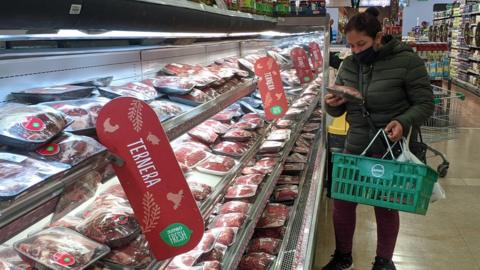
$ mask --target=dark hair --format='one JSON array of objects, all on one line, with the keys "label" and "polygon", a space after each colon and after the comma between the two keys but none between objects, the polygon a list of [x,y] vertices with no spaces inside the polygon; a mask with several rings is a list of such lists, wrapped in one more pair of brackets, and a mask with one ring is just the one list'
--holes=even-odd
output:
[{"label": "dark hair", "polygon": [[345,27],[345,34],[349,32],[354,30],[358,32],[365,32],[369,37],[375,38],[378,32],[382,30],[381,24],[378,19],[380,13],[378,9],[374,7],[369,7],[365,12],[354,15],[348,22]]}]

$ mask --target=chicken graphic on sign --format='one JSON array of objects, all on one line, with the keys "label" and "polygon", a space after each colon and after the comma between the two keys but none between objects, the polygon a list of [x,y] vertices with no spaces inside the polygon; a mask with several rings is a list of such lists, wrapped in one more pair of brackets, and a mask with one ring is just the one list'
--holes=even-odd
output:
[{"label": "chicken graphic on sign", "polygon": [[166,198],[174,204],[173,209],[177,210],[180,205],[184,195],[183,194],[183,190],[180,190],[177,194],[173,193],[168,193]]},{"label": "chicken graphic on sign", "polygon": [[103,126],[106,133],[113,133],[119,129],[119,125],[113,125],[111,124],[111,120],[112,119],[108,118],[104,121]]}]

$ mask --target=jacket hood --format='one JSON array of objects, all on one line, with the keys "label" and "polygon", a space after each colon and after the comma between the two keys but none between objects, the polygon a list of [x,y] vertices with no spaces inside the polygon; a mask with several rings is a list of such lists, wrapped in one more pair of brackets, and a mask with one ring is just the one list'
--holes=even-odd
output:
[{"label": "jacket hood", "polygon": [[412,48],[407,45],[407,44],[400,41],[396,39],[391,36],[385,36],[382,43],[383,43],[378,52],[377,60],[382,59],[390,55],[397,54],[399,53],[408,51],[409,52],[413,52]]}]

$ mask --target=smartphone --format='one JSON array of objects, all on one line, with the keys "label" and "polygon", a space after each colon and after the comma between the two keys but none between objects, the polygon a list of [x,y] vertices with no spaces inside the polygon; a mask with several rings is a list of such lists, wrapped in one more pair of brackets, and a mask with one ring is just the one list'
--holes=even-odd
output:
[{"label": "smartphone", "polygon": [[326,87],[326,91],[331,94],[332,94],[337,97],[341,97],[345,99],[350,102],[361,102],[362,100],[361,98],[357,97],[345,92],[344,91],[329,87]]}]

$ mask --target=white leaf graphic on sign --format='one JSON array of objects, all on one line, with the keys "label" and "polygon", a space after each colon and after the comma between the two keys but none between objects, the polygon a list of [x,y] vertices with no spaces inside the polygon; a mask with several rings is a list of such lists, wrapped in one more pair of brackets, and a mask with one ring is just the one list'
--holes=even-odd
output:
[{"label": "white leaf graphic on sign", "polygon": [[128,111],[128,118],[132,124],[135,131],[138,132],[142,129],[143,122],[142,111],[143,106],[141,102],[139,100],[135,100],[129,105],[131,106]]}]

